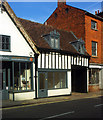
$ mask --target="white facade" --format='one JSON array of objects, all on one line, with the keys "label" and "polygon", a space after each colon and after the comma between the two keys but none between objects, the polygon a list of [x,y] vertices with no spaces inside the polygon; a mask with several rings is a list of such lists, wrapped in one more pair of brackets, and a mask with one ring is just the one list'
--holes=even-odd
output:
[{"label": "white facade", "polygon": [[32,55],[33,58],[34,54],[32,50],[29,45],[28,45],[26,41],[15,25],[11,19],[5,11],[4,10],[2,14],[0,11],[0,35],[6,35],[11,36],[11,52],[6,52],[0,51],[0,55],[7,55],[22,56],[26,56],[30,57],[30,53],[32,53],[33,57]]},{"label": "white facade", "polygon": [[[17,60],[18,58],[17,62],[18,60],[19,62],[19,57],[30,57],[34,58],[34,53],[33,51],[23,36],[13,22],[9,16],[5,11],[1,12],[0,13],[0,35],[5,35],[10,36],[10,51],[0,51],[0,54],[2,57],[0,57],[0,58],[2,61],[3,62],[3,56],[13,56],[11,57],[15,56],[16,58]],[[14,95],[13,97],[13,93],[9,93],[9,99],[14,100],[12,99],[16,100],[20,100],[33,99],[35,97],[35,93],[34,88],[33,88],[32,92],[16,93],[14,91]],[[35,75],[35,65],[33,62],[33,76]],[[34,76],[33,79],[33,84],[35,80]],[[7,85],[6,88],[8,88]],[[31,55],[33,56],[30,56]]]}]

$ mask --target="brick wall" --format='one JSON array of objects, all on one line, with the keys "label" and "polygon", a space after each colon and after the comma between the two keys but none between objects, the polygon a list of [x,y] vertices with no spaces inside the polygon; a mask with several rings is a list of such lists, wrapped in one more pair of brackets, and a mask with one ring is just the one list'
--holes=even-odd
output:
[{"label": "brick wall", "polygon": [[85,39],[84,34],[85,34],[85,30],[84,26],[85,28],[84,21],[85,23],[85,18],[84,11],[80,10],[76,8],[70,7],[72,6],[64,5],[62,6],[57,8],[53,13],[48,19],[47,21],[46,21],[48,25],[51,25],[59,29],[63,29],[67,31],[71,31],[79,38],[83,37],[82,38],[83,40]]},{"label": "brick wall", "polygon": [[101,40],[102,38],[101,45],[101,49],[102,53],[101,58],[101,62],[103,65],[103,21],[102,24],[102,33]]},{"label": "brick wall", "polygon": [[[91,60],[90,60],[91,63],[100,63],[101,64],[101,57],[102,57],[102,62],[103,62],[103,50],[100,49],[103,49],[103,47],[101,48],[101,44],[102,44],[102,46],[103,46],[103,42],[101,43],[101,21],[97,19],[95,19],[95,18],[85,15],[85,13],[84,13],[85,12],[79,9],[75,8],[75,7],[72,7],[67,5],[62,5],[61,7],[57,7],[56,10],[53,12],[53,14],[48,18],[48,20],[46,21],[48,25],[51,25],[59,29],[63,29],[67,31],[72,31],[78,38],[81,38],[82,37],[82,39],[85,41],[86,44],[85,44],[87,51],[91,55],[92,55],[92,43],[90,42],[95,41],[98,42],[98,56],[97,57],[91,57]],[[98,25],[98,31],[91,30],[91,19],[96,21]],[[68,9],[68,12],[66,10]],[[103,27],[103,24],[102,24],[102,27]],[[103,31],[102,32],[103,33]],[[102,38],[103,39],[103,38]],[[103,40],[102,40],[103,41]]]},{"label": "brick wall", "polygon": [[[97,42],[97,46],[98,44],[97,49],[97,57],[93,56],[95,57],[91,57],[91,58],[90,62],[93,63],[97,63],[101,64],[101,54],[102,56],[101,51],[102,53],[101,48],[101,21],[92,17],[85,15],[85,35],[86,49],[88,53],[92,56],[92,42],[93,41]],[[91,20],[93,20],[97,22],[97,30],[92,30],[91,27]]]}]

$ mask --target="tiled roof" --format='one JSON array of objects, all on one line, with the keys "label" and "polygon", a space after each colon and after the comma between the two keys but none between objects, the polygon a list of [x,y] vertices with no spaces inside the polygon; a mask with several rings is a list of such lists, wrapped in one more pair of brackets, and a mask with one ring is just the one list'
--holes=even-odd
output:
[{"label": "tiled roof", "polygon": [[[57,31],[60,35],[60,50],[62,51],[66,51],[68,52],[77,54],[78,53],[75,49],[69,42],[71,42],[77,40],[73,35],[71,32],[68,32],[63,30],[59,30],[55,28],[54,28],[51,26],[46,25],[37,23],[27,20],[19,18],[18,18],[24,28],[32,39],[34,43],[35,43],[38,48],[52,49],[43,37],[43,36],[48,34],[52,31],[56,30],[56,33]],[[84,55],[88,55],[87,53]]]}]

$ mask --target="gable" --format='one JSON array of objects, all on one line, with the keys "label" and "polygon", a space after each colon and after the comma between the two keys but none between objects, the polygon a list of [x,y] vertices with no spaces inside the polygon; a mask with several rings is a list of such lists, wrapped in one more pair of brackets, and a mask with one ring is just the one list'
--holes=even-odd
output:
[{"label": "gable", "polygon": [[17,27],[14,23],[9,16],[6,11],[2,11],[4,12],[0,12],[0,33],[1,37],[3,35],[10,36],[10,50],[9,52],[7,51],[8,52],[0,51],[1,56],[2,55],[9,55],[24,56],[30,56],[30,53],[31,51],[33,55],[33,51],[32,49],[26,41],[22,34],[20,32]]}]

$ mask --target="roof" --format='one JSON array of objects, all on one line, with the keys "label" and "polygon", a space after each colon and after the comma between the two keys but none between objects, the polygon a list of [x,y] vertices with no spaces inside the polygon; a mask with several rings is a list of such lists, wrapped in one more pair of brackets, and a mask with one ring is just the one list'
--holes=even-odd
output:
[{"label": "roof", "polygon": [[72,7],[76,9],[84,12],[86,16],[87,15],[90,16],[96,19],[98,19],[102,21],[103,21],[103,18],[99,16],[93,14],[89,12],[88,12],[85,10],[78,8],[68,5],[65,6],[70,7]]},{"label": "roof", "polygon": [[[56,30],[56,33],[57,31],[60,35],[60,51],[65,51],[69,53],[78,54],[79,54],[75,49],[70,43],[70,42],[78,40],[76,38],[72,33],[73,32],[69,32],[62,30],[61,30],[54,28],[51,26],[46,25],[37,23],[27,20],[19,18],[19,20],[24,28],[30,36],[32,39],[34,43],[36,43],[37,48],[48,49],[53,50],[46,41],[43,36],[48,34],[52,31]],[[88,55],[87,53],[84,55]]]},{"label": "roof", "polygon": [[8,2],[6,2],[6,0],[5,1],[5,2],[0,2],[1,5],[2,3],[2,6],[7,13],[8,13],[12,20],[15,24],[16,26],[19,30],[28,43],[35,53],[39,54],[39,52],[36,47],[34,42],[33,41],[27,33],[19,21],[17,17],[9,5]]}]

